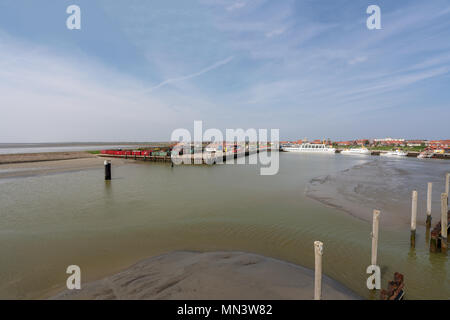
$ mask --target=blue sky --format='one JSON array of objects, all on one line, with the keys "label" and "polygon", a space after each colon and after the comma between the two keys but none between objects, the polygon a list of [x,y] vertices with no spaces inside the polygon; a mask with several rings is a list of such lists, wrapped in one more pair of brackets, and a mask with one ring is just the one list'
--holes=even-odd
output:
[{"label": "blue sky", "polygon": [[[79,141],[135,141],[168,140],[173,129],[182,127],[192,129],[194,120],[203,120],[204,128],[279,128],[281,139],[310,138],[350,139],[367,137],[450,138],[450,0],[421,1],[291,0],[147,0],[80,0],[76,1],[50,0],[0,0],[0,142]],[[71,3],[81,7],[81,30],[68,30],[66,9]],[[381,30],[368,30],[366,9],[371,3],[381,7]]]}]

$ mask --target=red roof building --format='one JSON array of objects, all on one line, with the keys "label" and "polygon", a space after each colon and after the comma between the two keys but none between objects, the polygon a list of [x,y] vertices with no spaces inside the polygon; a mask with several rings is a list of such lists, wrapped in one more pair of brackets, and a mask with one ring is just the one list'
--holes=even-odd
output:
[{"label": "red roof building", "polygon": [[431,140],[433,141],[428,141],[427,146],[432,149],[446,149],[450,148],[450,140]]}]

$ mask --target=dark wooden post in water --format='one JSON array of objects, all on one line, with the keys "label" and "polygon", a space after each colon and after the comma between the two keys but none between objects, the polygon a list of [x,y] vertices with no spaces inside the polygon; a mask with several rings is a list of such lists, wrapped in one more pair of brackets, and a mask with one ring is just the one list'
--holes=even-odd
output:
[{"label": "dark wooden post in water", "polygon": [[428,230],[431,226],[431,219],[432,221],[431,212],[432,193],[432,183],[430,182],[428,182],[427,201],[427,208],[426,215],[427,213],[426,226]]},{"label": "dark wooden post in water", "polygon": [[448,198],[448,194],[446,193],[442,193],[441,196],[441,251],[443,252],[447,252],[448,242],[447,244],[448,213],[447,208]]},{"label": "dark wooden post in water", "polygon": [[415,189],[412,193],[412,203],[411,222],[411,247],[414,248],[415,248],[416,227],[417,209],[417,192]]},{"label": "dark wooden post in water", "polygon": [[111,180],[111,162],[110,160],[106,160],[104,161],[105,171],[105,180]]}]

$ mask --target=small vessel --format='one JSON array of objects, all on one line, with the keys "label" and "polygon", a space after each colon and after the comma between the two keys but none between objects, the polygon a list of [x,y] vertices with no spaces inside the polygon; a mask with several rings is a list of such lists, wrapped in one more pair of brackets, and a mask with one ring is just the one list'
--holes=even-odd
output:
[{"label": "small vessel", "polygon": [[323,153],[335,153],[336,149],[332,147],[324,144],[307,143],[303,143],[299,145],[286,145],[281,148],[282,151],[289,152],[298,152]]},{"label": "small vessel", "polygon": [[434,156],[434,152],[429,150],[424,150],[426,151],[422,151],[418,156],[418,158],[423,159],[428,158],[432,158]]},{"label": "small vessel", "polygon": [[406,152],[402,151],[398,149],[394,151],[389,151],[385,153],[381,153],[380,156],[384,156],[397,157],[407,156],[409,154]]},{"label": "small vessel", "polygon": [[341,154],[348,155],[369,155],[372,153],[368,149],[363,147],[364,148],[354,148],[343,150],[342,149]]}]

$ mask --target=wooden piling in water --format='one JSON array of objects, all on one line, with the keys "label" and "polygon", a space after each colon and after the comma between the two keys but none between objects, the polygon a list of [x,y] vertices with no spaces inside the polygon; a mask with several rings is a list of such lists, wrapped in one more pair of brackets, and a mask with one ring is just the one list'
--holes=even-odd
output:
[{"label": "wooden piling in water", "polygon": [[373,212],[373,216],[372,237],[372,250],[371,261],[371,265],[377,265],[377,258],[378,238],[379,227],[380,211],[378,210],[374,210]]},{"label": "wooden piling in water", "polygon": [[446,193],[442,193],[441,196],[441,251],[443,252],[447,252],[448,243],[447,242],[447,238],[448,218],[447,204],[448,202],[448,194]]},{"label": "wooden piling in water", "polygon": [[428,182],[427,199],[427,210],[426,212],[427,216],[426,223],[426,227],[429,228],[431,227],[431,219],[432,221],[431,212],[432,193],[432,182]]},{"label": "wooden piling in water", "polygon": [[447,173],[446,176],[445,188],[445,192],[448,196],[449,195],[450,181],[450,173]]},{"label": "wooden piling in water", "polygon": [[111,180],[111,162],[110,160],[106,160],[104,161],[105,173],[105,180]]},{"label": "wooden piling in water", "polygon": [[417,209],[417,192],[415,189],[412,193],[412,202],[411,221],[411,239],[410,237],[411,243],[411,247],[414,248],[415,248],[416,229]]},{"label": "wooden piling in water", "polygon": [[319,241],[315,241],[314,243],[315,255],[315,279],[314,296],[314,300],[321,300],[322,278],[322,263],[323,247],[323,243]]}]

